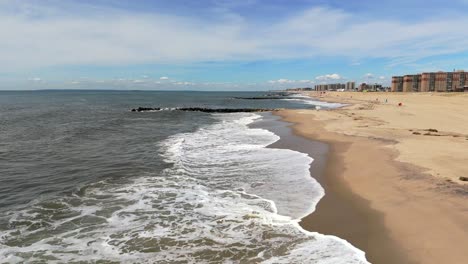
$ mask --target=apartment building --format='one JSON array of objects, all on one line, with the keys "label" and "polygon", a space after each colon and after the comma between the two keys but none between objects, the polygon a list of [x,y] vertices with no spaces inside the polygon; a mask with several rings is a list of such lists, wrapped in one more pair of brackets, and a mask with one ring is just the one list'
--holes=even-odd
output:
[{"label": "apartment building", "polygon": [[403,92],[416,92],[420,91],[421,83],[421,75],[419,74],[415,74],[417,75],[407,75],[403,76]]},{"label": "apartment building", "polygon": [[369,84],[363,83],[357,87],[356,86],[355,82],[348,82],[345,84],[341,83],[329,84],[325,84],[315,85],[315,90],[318,91],[389,91],[388,87],[384,87],[380,84],[374,83],[376,84]]},{"label": "apartment building", "polygon": [[338,83],[334,83],[336,84],[325,84],[315,85],[315,90],[318,91],[332,91],[343,90],[347,87],[346,86],[345,84]]},{"label": "apartment building", "polygon": [[452,72],[431,72],[413,75],[397,76],[392,77],[392,82],[391,91],[394,92],[457,92],[468,91],[468,72],[462,71],[456,71]]},{"label": "apartment building", "polygon": [[395,76],[393,77],[392,78],[391,91],[394,92],[403,92],[403,77],[401,76]]},{"label": "apartment building", "polygon": [[372,84],[363,83],[359,85],[358,90],[359,91],[375,92],[388,91],[388,89],[387,87],[383,87],[383,85],[381,84],[376,83]]},{"label": "apartment building", "polygon": [[328,85],[324,84],[319,84],[321,85],[315,85],[314,87],[316,91],[327,91],[328,89]]},{"label": "apartment building", "polygon": [[355,84],[355,82],[348,82],[346,83],[346,87],[345,89],[349,91],[354,91],[356,89]]}]

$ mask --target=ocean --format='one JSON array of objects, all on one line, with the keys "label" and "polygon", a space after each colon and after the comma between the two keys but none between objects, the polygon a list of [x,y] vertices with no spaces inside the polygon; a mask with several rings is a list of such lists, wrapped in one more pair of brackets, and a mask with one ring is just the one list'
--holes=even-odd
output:
[{"label": "ocean", "polygon": [[[302,97],[274,100],[247,100],[234,98],[264,96],[265,92],[172,92],[120,91],[25,91],[21,92],[0,92],[0,263],[313,263],[366,263],[364,253],[340,238],[303,230],[298,223],[301,218],[313,212],[325,191],[310,175],[309,167],[314,158],[306,154],[287,149],[268,148],[280,138],[269,130],[255,126],[259,122],[279,122],[269,113],[209,113],[176,111],[177,107],[238,108],[288,108],[299,109],[336,107],[337,105],[318,102]],[[163,107],[163,111],[133,112],[129,110],[138,107]]]}]

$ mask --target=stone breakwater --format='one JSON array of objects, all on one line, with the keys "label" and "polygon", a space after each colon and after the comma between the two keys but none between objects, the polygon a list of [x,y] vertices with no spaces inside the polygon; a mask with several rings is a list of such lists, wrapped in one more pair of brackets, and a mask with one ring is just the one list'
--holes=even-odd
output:
[{"label": "stone breakwater", "polygon": [[273,100],[290,99],[294,99],[294,97],[280,96],[263,96],[261,97],[233,97],[234,99],[251,100]]},{"label": "stone breakwater", "polygon": [[248,112],[262,112],[277,111],[280,109],[276,109],[254,108],[212,108],[192,107],[170,108],[163,108],[155,107],[157,108],[147,107],[140,107],[130,110],[133,112],[138,112],[159,111],[169,110],[186,111],[198,112],[215,113],[227,113]]}]

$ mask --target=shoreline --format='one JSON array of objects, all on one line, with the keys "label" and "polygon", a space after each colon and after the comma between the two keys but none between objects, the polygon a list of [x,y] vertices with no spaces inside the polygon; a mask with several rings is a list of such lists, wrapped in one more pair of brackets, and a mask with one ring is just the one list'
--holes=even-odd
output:
[{"label": "shoreline", "polygon": [[308,140],[319,142],[327,146],[327,153],[315,149],[295,148],[291,146],[284,146],[307,154],[315,159],[311,166],[311,175],[321,184],[325,191],[325,195],[318,204],[315,211],[303,218],[299,224],[306,230],[328,235],[336,236],[347,241],[357,248],[365,252],[367,260],[371,263],[387,264],[402,263],[412,263],[395,241],[389,237],[387,228],[384,224],[384,217],[382,213],[371,208],[368,201],[353,192],[345,181],[340,177],[345,169],[346,165],[342,154],[349,146],[350,142],[328,141],[320,140],[316,133],[322,132],[318,123],[314,134],[308,136],[297,130],[297,124],[282,112],[275,114],[281,117],[283,122],[289,123],[293,133]]},{"label": "shoreline", "polygon": [[[324,142],[329,145],[326,164],[323,176],[313,174],[325,190],[325,195],[319,203],[314,213],[302,219],[300,224],[304,229],[328,235],[335,235],[346,240],[359,249],[365,251],[369,263],[466,263],[468,256],[465,246],[468,242],[468,208],[464,186],[434,178],[427,174],[427,170],[408,162],[402,162],[398,160],[400,153],[391,147],[399,142],[372,134],[367,136],[347,134],[329,128],[330,119],[340,120],[340,113],[347,109],[337,109],[324,111],[306,110],[283,110],[274,114],[280,116],[284,122],[292,123],[291,127],[294,134],[314,141]],[[317,154],[310,150],[301,152],[309,153],[314,159]],[[330,118],[326,121],[318,115],[325,114]]]},{"label": "shoreline", "polygon": [[345,182],[336,177],[343,168],[343,163],[339,153],[336,148],[346,147],[346,144],[332,144],[306,137],[296,131],[294,122],[287,121],[281,112],[272,114],[279,117],[278,121],[284,123],[284,128],[261,127],[269,130],[280,136],[280,140],[272,144],[268,148],[284,148],[289,149],[307,154],[314,159],[310,166],[310,174],[325,189],[325,195],[321,199],[312,213],[302,218],[299,224],[305,231],[316,232],[326,235],[332,235],[345,240],[358,249],[365,252],[367,261],[374,263],[381,263],[385,264],[396,263],[411,263],[398,247],[397,243],[388,237],[387,232],[378,232],[373,238],[373,243],[378,246],[374,248],[368,246],[368,240],[374,230],[384,230],[383,214],[369,207],[368,202],[353,193],[348,187]]}]

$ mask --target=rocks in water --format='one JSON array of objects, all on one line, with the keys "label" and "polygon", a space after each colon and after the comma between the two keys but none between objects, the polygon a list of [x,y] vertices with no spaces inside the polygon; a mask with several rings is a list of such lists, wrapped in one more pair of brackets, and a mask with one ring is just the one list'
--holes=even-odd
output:
[{"label": "rocks in water", "polygon": [[252,100],[270,100],[287,99],[295,99],[293,98],[281,96],[264,96],[262,97],[234,97],[234,99]]},{"label": "rocks in water", "polygon": [[[274,109],[252,108],[213,108],[193,107],[184,107],[180,108],[175,108],[170,110],[187,111],[197,112],[216,113],[226,113],[247,112],[261,112],[276,111],[279,109]],[[139,107],[130,111],[135,112],[156,111],[165,110],[161,108]]]},{"label": "rocks in water", "polygon": [[143,107],[139,107],[135,109],[130,110],[133,112],[137,112],[152,111],[158,111],[162,109],[160,108],[153,108]]},{"label": "rocks in water", "polygon": [[458,178],[460,179],[458,180],[464,181],[468,181],[468,177],[464,177],[462,176]]},{"label": "rocks in water", "polygon": [[195,107],[191,107],[189,108],[178,108],[175,110],[184,111],[194,111],[212,113],[226,113],[245,112],[261,112],[274,111],[277,109],[269,109],[249,108],[205,108]]},{"label": "rocks in water", "polygon": [[271,93],[264,95],[260,96],[248,97],[233,97],[233,99],[256,100],[268,100],[287,99],[293,99],[296,97],[291,97],[295,94],[289,93],[283,93],[279,92],[277,93]]},{"label": "rocks in water", "polygon": [[291,99],[296,98],[291,96],[295,95],[295,93],[281,92],[277,92],[273,93],[269,93],[264,95],[259,96],[247,97],[238,96],[236,97],[232,97],[235,99],[254,100],[266,100],[285,99]]}]

